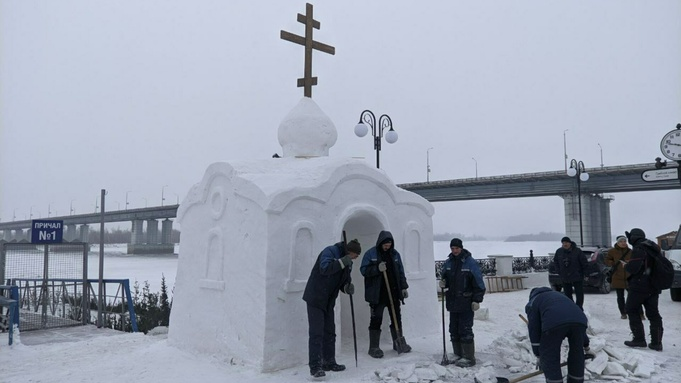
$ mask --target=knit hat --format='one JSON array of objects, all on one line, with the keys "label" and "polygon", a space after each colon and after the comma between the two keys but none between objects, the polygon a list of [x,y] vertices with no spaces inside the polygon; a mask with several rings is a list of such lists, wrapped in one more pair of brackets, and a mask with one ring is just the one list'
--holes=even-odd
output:
[{"label": "knit hat", "polygon": [[625,241],[626,243],[627,238],[623,235],[620,235],[616,237],[616,242]]},{"label": "knit hat", "polygon": [[570,238],[566,236],[561,239],[561,243],[566,242],[570,243],[572,242]]},{"label": "knit hat", "polygon": [[347,252],[351,252],[357,254],[361,254],[361,246],[357,239],[352,239],[354,240],[349,241],[346,246],[346,250]]},{"label": "knit hat", "polygon": [[453,238],[450,242],[450,248],[453,247],[463,248],[463,244],[461,239],[457,238]]},{"label": "knit hat", "polygon": [[645,239],[645,234],[643,230],[639,228],[635,228],[628,232],[625,231],[626,238],[627,237],[629,242],[632,246],[639,242],[641,240]]}]

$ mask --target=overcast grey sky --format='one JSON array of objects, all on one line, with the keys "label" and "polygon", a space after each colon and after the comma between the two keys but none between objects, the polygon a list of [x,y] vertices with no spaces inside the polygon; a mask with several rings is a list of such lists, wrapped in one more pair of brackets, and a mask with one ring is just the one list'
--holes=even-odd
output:
[{"label": "overcast grey sky", "polygon": [[[600,143],[605,166],[654,162],[662,136],[681,121],[681,4],[678,0],[638,1],[379,1],[341,0],[313,2],[315,19],[321,21],[321,30],[315,30],[315,39],[336,47],[336,56],[314,53],[313,72],[320,84],[313,88],[313,98],[335,123],[339,138],[329,155],[364,157],[373,165],[375,158],[371,139],[354,137],[353,128],[362,109],[390,115],[400,140],[382,148],[381,166],[396,184],[426,180],[426,151],[430,149],[431,180],[475,177],[475,157],[480,177],[564,169],[563,133],[566,128],[568,157],[583,161],[588,168],[600,166]],[[108,209],[124,208],[127,191],[131,208],[159,205],[163,188],[167,204],[183,198],[211,162],[266,158],[281,150],[277,140],[278,124],[303,95],[295,82],[303,73],[303,47],[279,39],[280,29],[302,35],[304,26],[296,21],[296,14],[305,12],[305,1],[202,1],[172,0],[97,2],[82,0],[0,1],[0,220],[47,217],[49,204],[52,214],[66,215],[72,203],[77,213],[92,212],[102,187],[108,190]],[[435,203],[434,232],[498,235],[564,230],[563,200],[558,197]],[[652,236],[676,229],[681,222],[681,190],[618,194],[611,208],[614,235],[638,225]]]}]

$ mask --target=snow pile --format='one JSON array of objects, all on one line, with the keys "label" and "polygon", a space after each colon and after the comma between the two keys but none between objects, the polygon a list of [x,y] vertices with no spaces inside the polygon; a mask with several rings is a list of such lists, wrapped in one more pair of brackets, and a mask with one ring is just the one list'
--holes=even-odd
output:
[{"label": "snow pile", "polygon": [[403,365],[388,367],[375,371],[375,376],[378,381],[389,383],[437,383],[459,381],[464,379],[469,381],[475,379],[482,381],[493,379],[496,381],[494,368],[487,366],[482,366],[481,368],[469,369],[460,368],[453,365],[443,366],[437,363],[424,361],[422,362],[410,363]]},{"label": "snow pile", "polygon": [[[477,366],[470,368],[461,368],[454,365],[442,366],[432,360],[415,361],[376,370],[374,380],[387,383],[430,383],[451,382],[464,380],[482,383],[496,383],[497,377],[516,378],[536,371],[536,361],[526,329],[523,325],[509,330],[505,335],[495,338],[488,347],[476,351]],[[656,371],[654,354],[636,351],[628,352],[617,345],[609,344],[603,336],[596,335],[596,331],[591,326],[588,330],[590,341],[589,353],[594,355],[593,360],[587,360],[585,366],[585,380],[631,382],[649,380]],[[568,352],[567,342],[564,342],[561,352],[561,360],[566,361]],[[601,328],[602,322],[594,321],[594,325]],[[564,375],[567,367],[563,367]],[[450,360],[454,358],[450,353]]]}]

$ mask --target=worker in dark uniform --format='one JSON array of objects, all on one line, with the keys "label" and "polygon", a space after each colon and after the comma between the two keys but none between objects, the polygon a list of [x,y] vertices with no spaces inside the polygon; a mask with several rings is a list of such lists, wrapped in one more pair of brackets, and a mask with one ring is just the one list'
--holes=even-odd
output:
[{"label": "worker in dark uniform", "polygon": [[587,324],[587,319],[581,308],[574,304],[567,296],[548,287],[539,287],[531,290],[529,300],[525,308],[528,321],[528,329],[533,352],[538,359],[538,364],[543,372],[547,383],[564,383],[560,363],[562,341],[567,338],[569,346],[568,361],[568,383],[580,383],[584,381],[585,353],[589,345],[589,340],[586,334]]}]

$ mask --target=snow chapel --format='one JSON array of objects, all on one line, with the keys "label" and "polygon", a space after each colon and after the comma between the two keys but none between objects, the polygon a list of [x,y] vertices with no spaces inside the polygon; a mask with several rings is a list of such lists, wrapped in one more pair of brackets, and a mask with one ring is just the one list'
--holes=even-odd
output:
[{"label": "snow chapel", "polygon": [[[380,231],[389,230],[394,235],[396,249],[401,253],[409,286],[409,297],[402,308],[403,334],[408,339],[437,333],[440,329],[434,265],[432,225],[433,206],[422,197],[397,187],[382,170],[374,168],[366,160],[329,155],[329,150],[336,143],[337,133],[334,123],[309,96],[302,98],[283,120],[278,129],[278,139],[283,151],[283,157],[258,160],[218,162],[209,166],[200,182],[193,186],[180,205],[177,215],[182,231],[177,274],[168,336],[171,344],[230,363],[250,365],[263,372],[273,371],[306,364],[308,359],[308,329],[306,305],[302,298],[307,279],[319,253],[327,246],[340,241],[345,230],[348,239],[358,238],[364,251],[353,264],[352,278],[356,289],[354,300],[357,340],[360,355],[365,355],[368,346],[369,306],[364,300],[364,286],[359,267],[363,253],[374,246]],[[353,357],[352,322],[349,297],[340,293],[336,306],[337,360],[348,364]],[[390,344],[390,333],[384,330],[382,343]],[[385,327],[390,315],[384,315]]]}]

